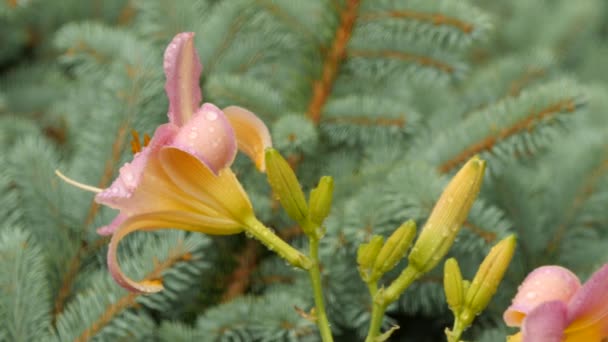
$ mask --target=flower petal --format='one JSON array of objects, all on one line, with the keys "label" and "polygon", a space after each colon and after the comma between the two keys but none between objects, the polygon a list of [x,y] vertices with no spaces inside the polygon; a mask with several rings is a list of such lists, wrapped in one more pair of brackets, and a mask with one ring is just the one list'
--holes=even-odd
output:
[{"label": "flower petal", "polygon": [[146,167],[150,158],[158,151],[160,147],[165,145],[172,140],[178,130],[177,126],[170,124],[165,124],[158,127],[153,136],[149,144],[140,152],[135,155],[133,161],[125,164],[120,168],[118,176],[108,188],[96,195],[95,199],[97,203],[103,204],[112,207],[116,208],[119,202],[131,197],[140,183]]},{"label": "flower petal", "polygon": [[587,281],[571,299],[568,305],[568,322],[570,325],[567,331],[574,331],[580,329],[594,329],[598,331],[599,336],[604,337],[608,336],[608,264],[606,264],[592,275]]},{"label": "flower petal", "polygon": [[230,123],[222,111],[211,103],[205,103],[187,123],[182,127],[171,145],[177,148],[195,156],[216,174],[222,169],[231,165],[236,155],[237,147],[234,132]]},{"label": "flower petal", "polygon": [[261,119],[253,113],[243,108],[236,106],[230,106],[223,109],[223,110],[234,130],[238,144],[239,149],[253,160],[260,171],[265,171],[265,163],[264,159],[265,153],[265,149],[272,146],[271,137],[267,127]]},{"label": "flower petal", "polygon": [[564,328],[566,327],[567,311],[566,303],[557,300],[543,303],[539,305],[529,313],[523,323],[522,332],[522,342],[562,342]]},{"label": "flower petal", "polygon": [[168,114],[170,122],[176,125],[181,126],[187,122],[197,109],[202,99],[202,97],[199,81],[202,70],[199,56],[194,46],[194,32],[185,32],[176,35],[166,49],[164,55],[164,69],[166,77],[165,89],[169,100],[169,110]]},{"label": "flower petal", "polygon": [[107,261],[109,270],[112,276],[119,285],[130,291],[144,293],[152,293],[161,291],[163,288],[161,281],[154,279],[148,279],[138,282],[132,280],[123,273],[118,263],[117,256],[118,245],[125,236],[135,231],[141,230],[148,231],[171,227],[191,231],[219,235],[237,234],[243,231],[240,225],[226,226],[223,221],[189,212],[158,212],[129,217],[113,235],[108,247]]},{"label": "flower petal", "polygon": [[176,185],[198,201],[208,206],[226,218],[241,222],[245,219],[254,216],[252,206],[245,192],[233,172],[228,168],[222,169],[217,176],[193,155],[178,149],[170,147],[166,147],[161,150],[160,158],[165,171]]},{"label": "flower petal", "polygon": [[544,302],[558,300],[567,303],[569,300],[580,287],[580,283],[577,277],[567,269],[559,266],[544,266],[538,268],[529,274],[519,288],[517,294],[513,300],[511,305],[504,313],[503,318],[508,326],[520,326],[526,315],[530,313],[535,307]]},{"label": "flower petal", "polygon": [[112,235],[116,230],[128,217],[129,216],[123,213],[119,213],[110,224],[101,227],[97,229],[97,233],[100,235],[105,236]]}]

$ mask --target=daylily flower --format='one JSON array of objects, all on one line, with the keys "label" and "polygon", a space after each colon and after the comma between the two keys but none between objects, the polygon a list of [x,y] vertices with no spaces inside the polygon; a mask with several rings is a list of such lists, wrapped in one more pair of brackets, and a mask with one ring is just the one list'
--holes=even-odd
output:
[{"label": "daylily flower", "polygon": [[136,230],[151,230],[169,227],[217,235],[239,234],[255,216],[249,199],[230,168],[236,154],[237,147],[251,158],[260,170],[265,171],[264,150],[272,144],[267,127],[256,115],[240,107],[231,106],[221,110],[212,104],[206,103],[199,107],[202,98],[199,82],[202,67],[193,42],[194,33],[180,33],[172,41],[164,53],[165,89],[169,99],[169,123],[159,126],[147,146],[120,168],[118,176],[108,188],[100,189],[80,184],[61,176],[70,183],[98,193],[95,198],[97,202],[119,210],[119,214],[109,225],[99,228],[98,232],[103,235],[112,235],[107,257],[110,272],[118,284],[131,291],[152,293],[162,290],[162,284],[158,281],[135,282],[122,273],[116,258],[117,246],[124,236]]},{"label": "daylily flower", "polygon": [[508,326],[521,327],[521,332],[510,337],[509,341],[538,342],[599,342],[608,337],[608,263],[592,275],[582,287],[578,279],[571,271],[559,266],[543,266],[530,273],[519,288],[518,292],[511,305],[504,314],[504,319]]}]

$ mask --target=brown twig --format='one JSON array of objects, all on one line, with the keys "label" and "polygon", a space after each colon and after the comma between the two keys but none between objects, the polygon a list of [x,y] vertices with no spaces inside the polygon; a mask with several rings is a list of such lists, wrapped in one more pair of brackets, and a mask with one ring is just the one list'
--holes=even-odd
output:
[{"label": "brown twig", "polygon": [[330,123],[343,124],[347,124],[361,126],[383,126],[390,127],[392,126],[402,128],[406,125],[406,119],[404,115],[398,118],[368,117],[354,117],[350,116],[346,117],[338,117],[324,118],[322,122]]},{"label": "brown twig", "polygon": [[239,254],[237,257],[237,266],[228,278],[228,287],[224,292],[221,299],[222,303],[228,302],[242,295],[248,289],[251,282],[251,276],[255,269],[257,268],[260,251],[259,250],[259,244],[253,240],[248,240],[244,249]]},{"label": "brown twig", "polygon": [[486,151],[491,150],[495,145],[495,144],[516,134],[524,130],[529,128],[534,121],[542,119],[563,111],[572,112],[575,110],[575,102],[571,99],[560,101],[539,111],[531,114],[509,127],[505,128],[494,134],[489,135],[480,141],[471,145],[463,150],[461,153],[446,161],[438,167],[439,173],[446,173],[455,167],[459,165],[474,155]]},{"label": "brown twig", "polygon": [[314,81],[312,87],[312,97],[309,103],[307,115],[316,125],[320,122],[322,110],[331,92],[341,64],[346,56],[346,48],[351,36],[357,16],[360,3],[360,0],[346,0],[346,6],[341,10],[340,19],[340,23],[336,31],[333,41],[324,61],[320,78]]},{"label": "brown twig", "polygon": [[405,52],[389,50],[380,51],[360,50],[349,50],[348,54],[353,57],[376,58],[381,58],[396,59],[414,62],[424,66],[434,68],[446,73],[450,74],[454,72],[454,67],[448,64],[433,58],[427,56],[417,55]]}]

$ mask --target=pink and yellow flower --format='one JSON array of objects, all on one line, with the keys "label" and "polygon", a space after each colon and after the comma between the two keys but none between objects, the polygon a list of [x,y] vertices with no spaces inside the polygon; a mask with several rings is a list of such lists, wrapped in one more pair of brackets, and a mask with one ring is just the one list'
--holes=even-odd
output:
[{"label": "pink and yellow flower", "polygon": [[119,214],[109,225],[99,228],[98,232],[103,235],[112,235],[107,257],[110,272],[118,284],[131,291],[152,293],[162,290],[162,284],[158,281],[135,282],[123,274],[118,264],[116,255],[118,243],[128,234],[138,230],[151,230],[169,227],[217,235],[238,234],[255,217],[251,203],[230,167],[236,155],[237,147],[252,159],[260,170],[265,171],[264,150],[272,144],[267,127],[256,115],[240,107],[230,106],[222,110],[209,103],[200,104],[202,98],[199,80],[202,68],[193,40],[194,33],[180,33],[172,41],[164,53],[165,89],[169,99],[168,123],[158,127],[148,145],[129,162],[120,167],[118,176],[107,189],[97,189],[67,180],[71,183],[98,193],[95,198],[97,202],[119,210]]},{"label": "pink and yellow flower", "polygon": [[520,287],[511,305],[504,314],[504,319],[508,326],[522,327],[519,333],[510,337],[509,341],[538,342],[599,342],[608,337],[608,263],[591,276],[582,287],[579,280],[572,272],[562,267],[556,266],[546,266],[538,268],[528,275]]}]

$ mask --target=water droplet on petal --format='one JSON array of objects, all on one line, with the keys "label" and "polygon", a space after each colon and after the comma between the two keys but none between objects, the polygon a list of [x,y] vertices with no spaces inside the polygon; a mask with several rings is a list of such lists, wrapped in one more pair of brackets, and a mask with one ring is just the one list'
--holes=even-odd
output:
[{"label": "water droplet on petal", "polygon": [[206,119],[210,121],[213,121],[217,119],[218,118],[218,114],[215,112],[211,111],[207,111],[205,114]]},{"label": "water droplet on petal", "polygon": [[190,133],[189,136],[190,139],[195,139],[198,135],[197,133],[193,131],[193,132]]}]

